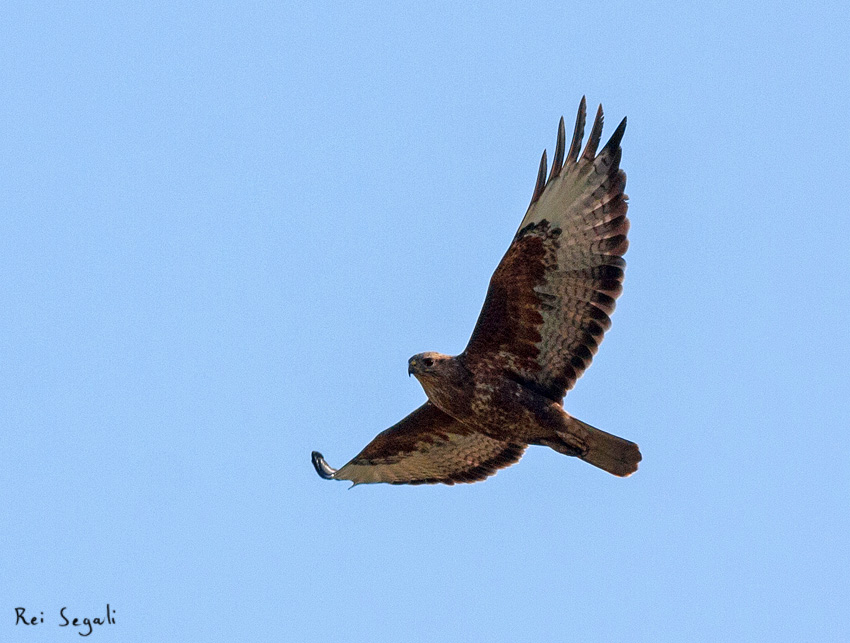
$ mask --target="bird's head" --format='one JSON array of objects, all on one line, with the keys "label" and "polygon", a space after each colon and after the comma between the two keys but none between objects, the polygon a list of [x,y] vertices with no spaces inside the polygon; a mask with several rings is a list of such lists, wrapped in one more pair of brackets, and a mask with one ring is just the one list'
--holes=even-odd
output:
[{"label": "bird's head", "polygon": [[443,411],[454,417],[467,412],[474,389],[473,376],[458,358],[434,352],[426,352],[411,357],[408,363],[408,373],[416,377],[431,402]]},{"label": "bird's head", "polygon": [[408,360],[408,374],[416,376],[417,379],[437,376],[438,378],[445,370],[452,357],[435,352],[426,352],[415,355]]}]

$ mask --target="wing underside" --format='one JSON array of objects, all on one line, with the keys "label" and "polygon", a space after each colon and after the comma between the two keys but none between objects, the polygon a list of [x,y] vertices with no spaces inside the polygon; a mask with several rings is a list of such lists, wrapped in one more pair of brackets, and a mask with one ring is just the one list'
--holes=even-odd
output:
[{"label": "wing underside", "polygon": [[590,364],[607,329],[622,286],[628,242],[627,198],[624,192],[626,177],[619,167],[625,118],[597,155],[604,115],[600,106],[584,151],[579,154],[584,131],[586,107],[582,98],[570,147],[566,151],[564,123],[562,118],[552,168],[547,178],[546,155],[544,151],[531,204],[511,245],[493,275],[480,317],[462,357],[471,368],[498,371],[559,402]]},{"label": "wing underside", "polygon": [[337,470],[330,467],[319,452],[313,452],[313,463],[319,475],[327,479],[347,480],[357,484],[383,482],[397,484],[470,483],[485,479],[500,469],[518,462],[526,448],[525,444],[493,438],[455,420],[427,402],[397,424],[381,433],[347,464]]}]

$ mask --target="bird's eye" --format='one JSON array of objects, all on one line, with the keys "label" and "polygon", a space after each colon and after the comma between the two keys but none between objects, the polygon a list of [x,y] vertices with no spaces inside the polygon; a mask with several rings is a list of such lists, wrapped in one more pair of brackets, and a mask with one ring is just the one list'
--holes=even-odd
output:
[{"label": "bird's eye", "polygon": [[433,359],[431,358],[422,358],[422,363],[425,367],[429,367],[433,366]]}]

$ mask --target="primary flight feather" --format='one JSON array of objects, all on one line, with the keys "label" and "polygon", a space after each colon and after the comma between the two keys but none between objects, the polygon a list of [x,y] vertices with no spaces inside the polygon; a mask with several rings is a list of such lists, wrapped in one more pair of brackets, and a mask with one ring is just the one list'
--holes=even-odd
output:
[{"label": "primary flight feather", "polygon": [[351,481],[355,484],[382,482],[406,484],[477,482],[518,461],[528,445],[542,445],[583,460],[617,476],[628,476],[636,470],[642,457],[636,444],[595,428],[565,413],[562,400],[591,362],[607,328],[623,283],[628,228],[625,173],[619,168],[625,117],[604,147],[599,151],[604,115],[600,104],[584,150],[580,152],[586,117],[586,101],[582,97],[570,146],[566,151],[564,120],[560,121],[553,164],[548,176],[545,150],[529,207],[511,244],[492,277],[483,308],[466,349],[455,357],[429,352],[410,358],[407,371],[418,379],[429,398],[425,404],[372,440],[356,457],[338,470],[330,467],[319,452],[312,452],[312,462],[322,478]]}]

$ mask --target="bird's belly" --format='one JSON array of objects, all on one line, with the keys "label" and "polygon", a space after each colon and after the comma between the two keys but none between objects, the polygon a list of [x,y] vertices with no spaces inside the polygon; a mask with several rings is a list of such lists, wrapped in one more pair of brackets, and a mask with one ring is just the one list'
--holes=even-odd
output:
[{"label": "bird's belly", "polygon": [[562,425],[564,413],[560,405],[534,392],[511,380],[502,380],[495,383],[487,382],[477,382],[471,405],[471,411],[475,423],[487,432],[503,433],[508,429],[518,438],[530,441],[549,435]]}]

